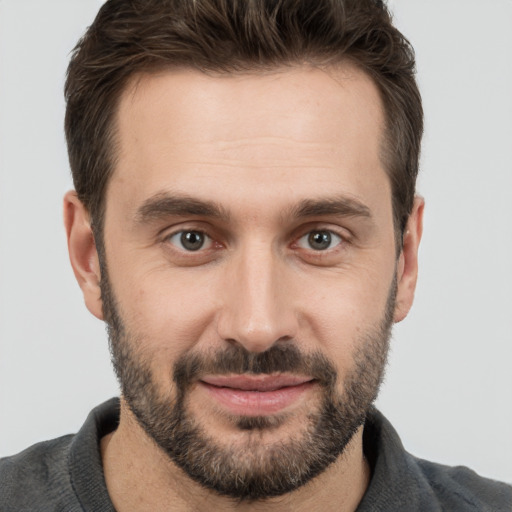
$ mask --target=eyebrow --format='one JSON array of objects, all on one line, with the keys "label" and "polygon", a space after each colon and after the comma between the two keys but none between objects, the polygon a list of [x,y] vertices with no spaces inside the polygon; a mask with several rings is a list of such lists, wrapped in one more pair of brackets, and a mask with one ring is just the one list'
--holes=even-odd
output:
[{"label": "eyebrow", "polygon": [[[135,216],[137,223],[143,224],[172,216],[186,217],[191,216],[214,218],[227,222],[230,218],[229,212],[221,205],[212,201],[198,199],[186,195],[161,192],[149,198],[138,208]],[[344,196],[337,196],[332,198],[312,199],[304,199],[290,209],[283,217],[301,219],[305,218],[332,215],[344,217],[360,217],[370,219],[372,218],[370,209],[358,200]]]},{"label": "eyebrow", "polygon": [[355,199],[344,196],[338,196],[336,197],[315,200],[311,199],[304,200],[292,208],[291,216],[297,218],[301,218],[330,215],[334,215],[344,217],[360,217],[370,219],[372,218],[371,210],[363,203]]},{"label": "eyebrow", "polygon": [[178,216],[182,217],[191,216],[200,216],[219,219],[226,221],[229,219],[229,213],[220,205],[211,201],[200,200],[186,195],[178,195],[162,192],[156,194],[145,201],[137,210],[135,218],[138,223],[142,224],[157,220],[171,216]]}]

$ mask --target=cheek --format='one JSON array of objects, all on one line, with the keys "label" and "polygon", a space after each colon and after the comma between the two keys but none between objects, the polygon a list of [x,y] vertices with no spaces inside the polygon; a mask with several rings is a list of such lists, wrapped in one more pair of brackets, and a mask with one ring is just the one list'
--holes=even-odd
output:
[{"label": "cheek", "polygon": [[209,331],[214,315],[214,308],[209,284],[202,276],[157,269],[131,275],[130,279],[123,279],[118,286],[114,286],[121,309],[123,318],[132,336],[137,338],[143,346],[139,348],[153,359],[174,360],[210,335]]},{"label": "cheek", "polygon": [[355,277],[333,275],[323,283],[323,287],[317,285],[313,290],[318,290],[310,294],[303,310],[305,320],[304,324],[309,326],[312,335],[317,341],[317,348],[323,351],[337,366],[340,371],[349,371],[352,366],[354,352],[362,344],[369,334],[374,332],[380,328],[384,317],[390,288],[386,279],[379,278],[370,272],[364,272]]}]

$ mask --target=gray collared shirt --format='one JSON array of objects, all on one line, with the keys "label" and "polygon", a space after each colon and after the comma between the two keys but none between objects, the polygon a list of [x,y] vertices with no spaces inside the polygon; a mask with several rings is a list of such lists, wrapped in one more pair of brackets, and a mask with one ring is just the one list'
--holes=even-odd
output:
[{"label": "gray collared shirt", "polygon": [[[34,445],[17,455],[0,460],[0,512],[84,512],[115,512],[108,493],[103,475],[100,452],[100,438],[116,428],[119,416],[119,399],[112,399],[92,410],[79,433]],[[364,450],[372,468],[371,482],[356,512],[414,512],[447,512],[512,512],[512,487],[506,484],[483,478],[465,467],[448,467],[416,458],[405,451],[397,433],[383,415],[376,410],[372,410],[366,422],[364,434]]]}]

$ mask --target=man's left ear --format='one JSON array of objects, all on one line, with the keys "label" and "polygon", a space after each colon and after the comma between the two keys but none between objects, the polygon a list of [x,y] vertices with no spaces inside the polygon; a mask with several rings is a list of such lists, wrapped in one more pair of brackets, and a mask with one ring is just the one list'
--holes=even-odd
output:
[{"label": "man's left ear", "polygon": [[418,250],[423,228],[423,221],[424,201],[422,197],[416,196],[414,202],[412,211],[409,217],[403,237],[403,246],[399,258],[397,268],[397,292],[394,316],[394,322],[400,322],[406,317],[412,305],[416,286],[418,271]]}]

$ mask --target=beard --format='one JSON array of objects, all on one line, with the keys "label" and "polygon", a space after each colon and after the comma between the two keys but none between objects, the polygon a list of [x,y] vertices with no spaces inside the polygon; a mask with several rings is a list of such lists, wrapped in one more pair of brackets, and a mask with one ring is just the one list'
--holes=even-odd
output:
[{"label": "beard", "polygon": [[[277,343],[264,352],[253,354],[240,345],[230,345],[221,351],[205,353],[185,353],[175,362],[171,377],[175,391],[171,397],[171,384],[167,393],[162,393],[154,380],[150,360],[141,356],[134,347],[144,346],[145,337],[132,334],[120,313],[103,263],[101,287],[103,306],[113,364],[125,402],[144,431],[169,458],[190,477],[205,488],[240,501],[255,501],[283,495],[302,486],[321,473],[340,456],[364,422],[377,396],[386,364],[396,296],[396,279],[391,288],[383,316],[379,324],[354,342],[353,369],[343,377],[343,392],[338,392],[338,376],[335,365],[320,352],[302,353],[293,342]],[[250,374],[271,374],[280,372],[311,376],[321,391],[321,399],[312,404],[296,432],[285,439],[264,446],[262,435],[294,419],[285,413],[268,416],[231,416],[230,421],[237,432],[246,432],[246,444],[236,446],[212,437],[190,412],[187,403],[191,388],[203,375]]]}]

